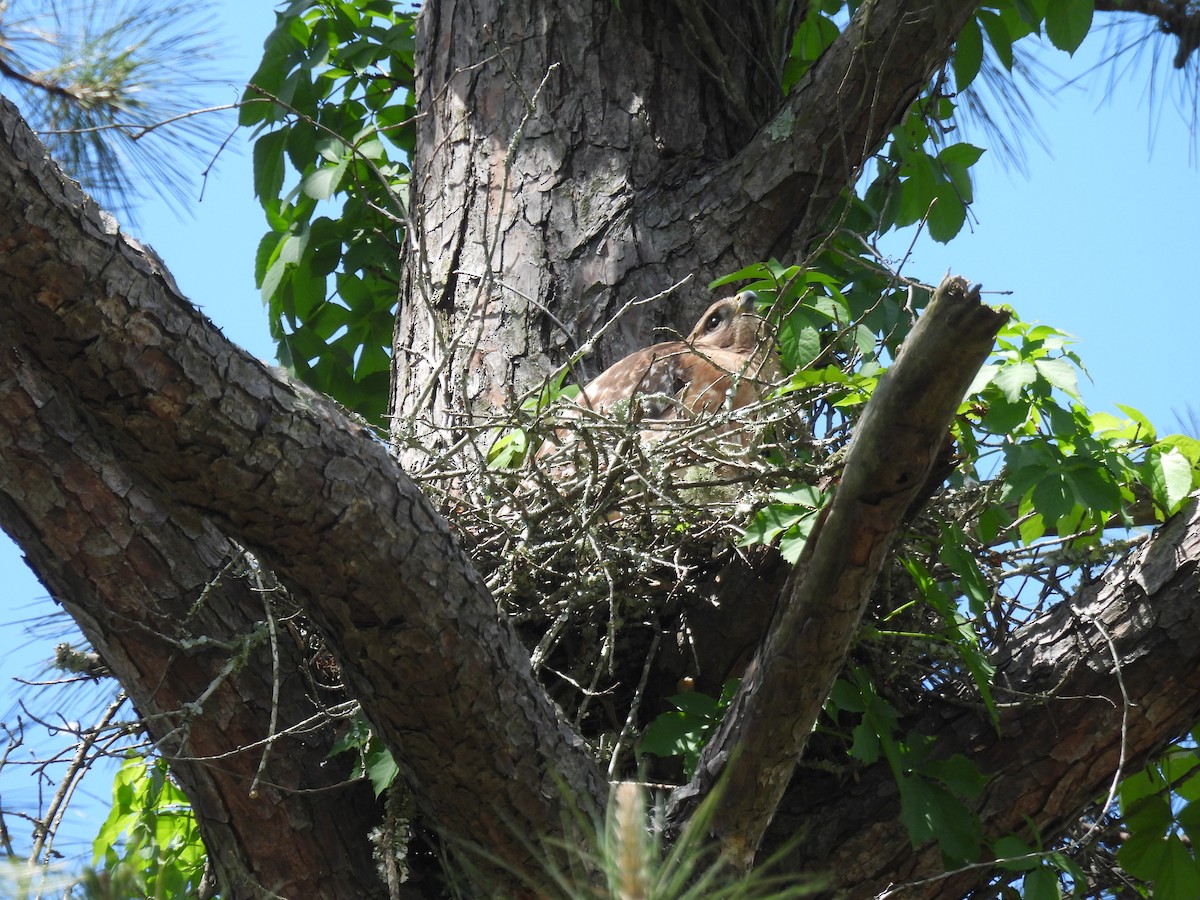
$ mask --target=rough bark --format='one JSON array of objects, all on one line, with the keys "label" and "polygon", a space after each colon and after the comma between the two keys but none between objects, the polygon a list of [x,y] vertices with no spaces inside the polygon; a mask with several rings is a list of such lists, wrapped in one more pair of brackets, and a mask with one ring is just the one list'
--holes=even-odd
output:
[{"label": "rough bark", "polygon": [[[997,699],[1003,706],[999,733],[983,710],[954,702],[934,702],[923,716],[903,725],[936,737],[940,755],[966,754],[990,779],[976,805],[988,839],[1016,833],[1033,843],[1025,817],[1048,839],[1075,823],[1083,807],[1107,795],[1116,778],[1136,771],[1171,739],[1187,732],[1200,717],[1200,504],[1194,501],[1142,547],[1106,572],[1102,580],[1083,586],[1072,600],[1014,634],[1009,650],[997,662]],[[764,845],[775,848],[794,835],[804,835],[786,859],[786,867],[827,873],[843,896],[870,897],[894,885],[897,897],[960,898],[988,873],[974,868],[941,877],[942,861],[935,845],[914,850],[897,817],[899,805],[894,779],[885,763],[868,769],[834,774],[806,769],[794,780]],[[927,884],[904,884],[932,878]]]},{"label": "rough bark", "polygon": [[[503,620],[448,526],[372,434],[329,401],[273,372],[231,344],[182,297],[150,258],[120,235],[52,164],[7,102],[0,125],[9,148],[0,161],[0,332],[11,349],[10,365],[19,361],[54,379],[42,403],[71,410],[89,438],[107,448],[158,504],[185,523],[204,518],[263,558],[318,625],[370,720],[396,754],[428,819],[449,834],[472,839],[514,866],[529,867],[538,851],[529,836],[560,833],[564,803],[594,811],[607,792],[598,772],[532,677],[527,654]],[[77,510],[47,501],[22,505],[29,527],[43,533]],[[69,452],[78,433],[69,427],[56,437]],[[158,584],[149,596],[170,594],[179,584]],[[95,572],[78,571],[80,585],[91,583]],[[66,416],[39,418],[44,429]]]},{"label": "rough bark", "polygon": [[727,4],[703,17],[727,44],[720,80],[712,76],[715,64],[693,37],[687,12],[704,6],[691,2],[573,0],[550,9],[538,2],[434,0],[422,10],[418,33],[417,94],[422,111],[413,163],[413,210],[409,282],[400,306],[395,344],[397,436],[413,464],[455,427],[501,405],[510,391],[530,388],[631,298],[649,297],[686,281],[666,302],[630,311],[598,346],[591,374],[652,339],[655,327],[668,324],[683,333],[710,299],[705,287],[711,279],[772,256],[797,258],[830,215],[836,199],[941,63],[973,6],[946,0],[917,4],[894,0],[864,3],[854,21],[787,99],[757,87],[760,62],[781,67],[788,30],[759,24],[777,22],[774,0]]},{"label": "rough bark", "polygon": [[[304,650],[280,623],[273,647],[263,605],[269,601],[237,568],[240,552],[201,515],[184,513],[113,454],[66,395],[69,389],[22,349],[7,345],[0,357],[0,524],[23,548],[28,562],[56,600],[64,606],[129,694],[155,742],[189,796],[225,896],[244,897],[266,892],[287,896],[370,897],[381,891],[366,834],[379,818],[367,784],[346,782],[348,763],[322,764],[335,736],[303,677]],[[279,691],[275,707],[276,736],[259,771],[272,720],[273,654],[278,658]],[[293,734],[286,731],[303,722],[311,723]]]},{"label": "rough bark", "polygon": [[984,306],[962,278],[945,279],[868,404],[848,449],[843,475],[780,598],[773,624],[744,678],[720,729],[706,747],[691,784],[673,796],[671,815],[686,821],[696,804],[721,780],[723,790],[709,827],[722,844],[724,854],[743,870],[751,868],[761,839],[772,818],[858,630],[873,585],[917,492],[926,484],[964,394],[993,347],[994,337],[1009,315]]}]

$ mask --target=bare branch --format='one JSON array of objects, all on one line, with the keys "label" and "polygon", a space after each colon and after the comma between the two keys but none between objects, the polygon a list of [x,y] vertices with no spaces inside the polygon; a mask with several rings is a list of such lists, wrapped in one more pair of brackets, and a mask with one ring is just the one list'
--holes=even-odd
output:
[{"label": "bare branch", "polygon": [[691,784],[674,796],[672,816],[686,818],[697,799],[707,794],[719,779],[724,779],[721,804],[711,825],[727,853],[741,868],[749,868],[858,627],[874,580],[917,492],[922,488],[943,445],[954,414],[1008,315],[980,304],[978,291],[957,278],[944,281],[869,403],[848,450],[842,481],[812,535],[783,595],[767,640],[751,665],[716,737],[708,744]]}]

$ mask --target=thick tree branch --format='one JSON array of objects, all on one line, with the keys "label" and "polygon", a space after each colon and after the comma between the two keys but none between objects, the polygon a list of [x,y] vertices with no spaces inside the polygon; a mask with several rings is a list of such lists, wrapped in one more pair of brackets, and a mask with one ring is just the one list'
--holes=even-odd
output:
[{"label": "thick tree branch", "polygon": [[[0,524],[22,547],[29,563],[54,598],[64,606],[128,692],[161,754],[167,758],[193,805],[223,892],[230,897],[282,896],[371,897],[382,892],[366,835],[379,819],[368,785],[345,782],[350,760],[326,762],[335,734],[300,676],[307,648],[287,635],[273,648],[264,622],[266,598],[248,581],[242,553],[201,516],[183,515],[162,497],[160,489],[114,456],[68,399],[70,391],[19,348],[6,345],[0,355]],[[270,735],[274,652],[282,675],[275,715],[280,730],[310,722],[296,733]],[[272,738],[257,790],[251,791],[268,738]]]},{"label": "thick tree branch", "polygon": [[395,753],[429,822],[520,867],[534,864],[534,837],[561,832],[563,793],[585,810],[595,809],[607,792],[601,776],[531,675],[528,658],[448,527],[380,443],[332,402],[273,373],[233,345],[178,294],[153,259],[111,227],[51,163],[9,103],[0,108],[0,330],[9,349],[52,377],[53,402],[66,405],[136,475],[202,516],[264,558],[321,629],[372,722]]},{"label": "thick tree branch", "polygon": [[[939,755],[967,754],[990,779],[976,805],[988,840],[1015,833],[1034,843],[1026,826],[1032,821],[1047,843],[1078,820],[1079,811],[1107,795],[1115,776],[1132,774],[1200,718],[1200,505],[1195,501],[1140,548],[1050,613],[1014,634],[1009,650],[997,661],[996,698],[1003,705],[999,733],[981,707],[937,701],[903,729],[936,736]],[[865,770],[835,774],[807,769],[790,787],[764,844],[775,848],[799,833],[806,837],[792,849],[786,865],[796,870],[828,872],[845,896],[872,896],[890,886],[939,876],[945,867],[935,844],[914,850],[898,818],[899,806],[894,777],[885,762]],[[954,899],[965,895],[988,870],[969,869],[890,896]]]},{"label": "thick tree branch", "polygon": [[978,292],[958,278],[945,280],[870,400],[848,450],[843,477],[786,587],[766,642],[752,662],[716,736],[706,748],[691,784],[674,797],[674,814],[687,810],[720,780],[722,795],[711,828],[721,838],[726,854],[744,868],[749,868],[857,630],[872,586],[914,496],[924,484],[969,384],[990,352],[996,333],[1009,316],[981,304]]},{"label": "thick tree branch", "polygon": [[[700,275],[706,281],[751,262],[772,257],[789,258],[797,247],[804,248],[820,234],[846,185],[854,183],[865,164],[949,56],[959,32],[974,13],[974,4],[945,0],[916,4],[903,0],[882,0],[862,4],[850,24],[812,67],[769,123],[760,128],[733,159],[683,187],[673,200],[680,210],[653,239],[656,246],[671,245],[671,233],[687,232],[678,245],[701,248],[701,258],[712,263]],[[664,219],[661,209],[649,204],[644,210],[658,222]]]}]

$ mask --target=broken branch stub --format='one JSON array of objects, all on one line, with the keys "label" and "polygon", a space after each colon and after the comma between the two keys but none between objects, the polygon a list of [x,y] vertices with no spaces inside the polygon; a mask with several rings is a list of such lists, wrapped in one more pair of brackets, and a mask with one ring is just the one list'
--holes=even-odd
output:
[{"label": "broken branch stub", "polygon": [[782,593],[771,629],[751,664],[720,728],[705,750],[691,783],[674,792],[668,813],[673,824],[687,821],[696,803],[720,782],[720,798],[709,827],[730,860],[748,870],[858,629],[873,584],[914,497],[921,490],[946,439],[954,415],[1009,314],[981,304],[978,288],[955,276],[944,280],[869,401],[848,449],[843,476]]}]

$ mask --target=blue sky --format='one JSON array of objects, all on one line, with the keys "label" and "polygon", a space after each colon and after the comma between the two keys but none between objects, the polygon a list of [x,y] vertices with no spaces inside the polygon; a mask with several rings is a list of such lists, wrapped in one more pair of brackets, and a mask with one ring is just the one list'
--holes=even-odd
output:
[{"label": "blue sky", "polygon": [[[975,224],[947,247],[919,239],[904,272],[934,283],[948,270],[1012,295],[1001,298],[1026,318],[1071,332],[1094,381],[1082,385],[1092,407],[1111,410],[1115,402],[1140,407],[1164,433],[1179,429],[1173,412],[1199,402],[1191,369],[1200,322],[1200,290],[1193,270],[1200,230],[1200,173],[1189,157],[1192,141],[1186,121],[1174,105],[1180,74],[1159,70],[1163,96],[1151,105],[1144,65],[1120,77],[1111,100],[1103,99],[1108,74],[1083,75],[1102,52],[1103,36],[1091,36],[1074,61],[1057,52],[1049,59],[1056,70],[1068,77],[1083,76],[1080,85],[1055,89],[1051,101],[1034,101],[1034,117],[1045,134],[1049,152],[1029,146],[1028,176],[1006,170],[990,150],[976,168]],[[252,194],[249,155],[240,132],[223,153],[200,198],[199,181],[194,185],[195,208],[182,219],[162,201],[141,207],[135,236],[151,244],[173,272],[180,287],[230,338],[263,359],[274,359],[264,311],[253,282],[253,252],[266,227]],[[0,536],[0,623],[0,660],[0,715],[7,716],[12,703],[11,676],[35,677],[56,639],[28,635],[18,622],[54,609],[12,545]],[[231,102],[254,68],[274,15],[269,4],[219,0],[208,7],[222,46],[219,66],[228,79],[211,90],[211,103]],[[107,783],[90,786],[103,801],[79,805],[69,826],[80,838],[95,834],[97,809],[107,810]],[[6,807],[29,791],[6,768],[0,790]],[[886,253],[902,256],[912,237],[907,234],[885,242]],[[965,135],[983,146],[981,134]]]}]

